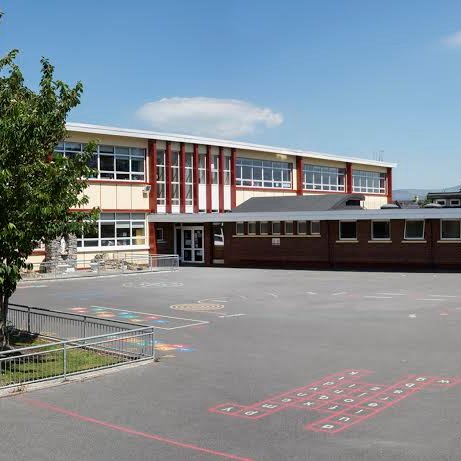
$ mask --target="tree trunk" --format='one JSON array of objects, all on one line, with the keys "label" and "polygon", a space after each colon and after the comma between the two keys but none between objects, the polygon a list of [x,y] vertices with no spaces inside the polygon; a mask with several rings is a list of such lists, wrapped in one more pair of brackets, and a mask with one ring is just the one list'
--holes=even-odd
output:
[{"label": "tree trunk", "polygon": [[1,350],[6,350],[9,346],[9,340],[7,326],[7,317],[8,311],[9,297],[4,296],[0,296],[0,324],[1,346]]}]

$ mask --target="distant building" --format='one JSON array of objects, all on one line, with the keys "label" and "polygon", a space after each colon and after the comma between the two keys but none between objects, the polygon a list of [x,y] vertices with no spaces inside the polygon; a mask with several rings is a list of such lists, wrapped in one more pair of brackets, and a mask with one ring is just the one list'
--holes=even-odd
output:
[{"label": "distant building", "polygon": [[442,207],[457,208],[461,208],[461,189],[460,191],[450,192],[429,192],[427,195],[427,199],[429,203],[434,203],[439,205]]}]

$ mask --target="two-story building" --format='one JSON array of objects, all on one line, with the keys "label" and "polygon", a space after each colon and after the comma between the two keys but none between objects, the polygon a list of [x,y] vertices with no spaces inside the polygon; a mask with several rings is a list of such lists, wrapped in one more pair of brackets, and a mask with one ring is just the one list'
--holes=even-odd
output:
[{"label": "two-story building", "polygon": [[[358,193],[364,196],[362,206],[366,209],[376,209],[392,200],[392,170],[395,164],[386,162],[233,141],[75,123],[67,123],[68,136],[55,150],[68,156],[80,151],[89,140],[97,141],[97,149],[90,163],[97,171],[95,177],[89,179],[89,186],[86,192],[90,199],[88,207],[100,207],[101,213],[96,230],[91,235],[77,235],[78,257],[89,261],[100,253],[143,254],[178,253],[184,263],[202,263],[206,261],[221,261],[219,248],[223,243],[222,226],[215,222],[212,235],[205,236],[200,217],[204,214],[226,212],[254,197],[341,193],[345,194]],[[174,223],[157,225],[154,217],[166,214],[175,215]],[[211,248],[206,239],[212,239],[216,254],[205,258],[205,248]],[[37,263],[44,255],[39,249],[33,258]],[[181,218],[188,215],[187,225]],[[191,226],[191,215],[197,218]]]}]

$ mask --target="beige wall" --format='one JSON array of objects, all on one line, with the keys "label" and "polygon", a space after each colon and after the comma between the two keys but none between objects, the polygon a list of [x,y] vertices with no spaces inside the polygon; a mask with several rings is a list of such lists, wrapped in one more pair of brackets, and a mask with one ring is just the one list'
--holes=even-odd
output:
[{"label": "beige wall", "polygon": [[382,195],[371,196],[373,195],[365,195],[365,199],[364,206],[365,209],[379,209],[382,205],[387,204],[387,197],[386,195],[380,196]]},{"label": "beige wall", "polygon": [[98,144],[103,144],[119,146],[127,147],[131,147],[146,148],[147,150],[148,144],[147,139],[135,138],[119,136],[113,136],[92,134],[82,133],[77,133],[69,132],[69,136],[65,141],[79,142],[86,143],[90,141],[94,141]]},{"label": "beige wall", "polygon": [[260,197],[281,196],[293,196],[297,193],[288,189],[285,191],[276,190],[272,191],[264,191],[255,189],[253,190],[236,190],[236,204],[237,206],[249,199],[253,197]]},{"label": "beige wall", "polygon": [[90,181],[89,186],[84,192],[89,198],[89,202],[84,208],[98,207],[102,210],[149,210],[149,196],[144,190],[145,185],[129,183],[128,184],[118,183],[94,183]]}]

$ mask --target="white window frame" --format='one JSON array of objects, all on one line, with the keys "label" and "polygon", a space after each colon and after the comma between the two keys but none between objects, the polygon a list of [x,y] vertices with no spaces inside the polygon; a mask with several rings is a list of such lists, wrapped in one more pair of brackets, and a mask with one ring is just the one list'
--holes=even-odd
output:
[{"label": "white window frame", "polygon": [[[300,235],[307,235],[308,226],[307,225],[307,221],[303,220],[301,221],[297,221],[297,234]],[[305,232],[300,232],[300,224],[303,223],[304,223],[305,227]]]},{"label": "white window frame", "polygon": [[442,206],[446,206],[447,202],[446,204],[446,199],[437,199],[436,198],[435,203]]},{"label": "white window frame", "polygon": [[[241,236],[241,235],[245,235],[245,226],[244,222],[236,222],[236,235]],[[239,231],[239,227],[242,226],[241,232]]]},{"label": "white window frame", "polygon": [[[262,188],[293,189],[293,163],[287,162],[247,158],[238,157],[236,161],[236,185],[241,187]],[[251,172],[251,177],[243,177],[244,168],[249,168]],[[273,176],[275,172],[280,173],[280,180]],[[254,175],[256,171],[258,174]]]},{"label": "white window frame", "polygon": [[[320,235],[321,233],[320,225],[320,221],[316,220],[312,221],[310,221],[310,235]],[[318,232],[314,232],[313,229],[313,223],[318,223]]]},{"label": "white window frame", "polygon": [[[146,148],[121,146],[106,144],[98,144],[93,155],[94,167],[96,170],[96,175],[88,179],[100,179],[109,181],[134,182],[146,182]],[[65,156],[69,156],[74,154],[83,152],[86,146],[85,143],[70,141],[65,141],[60,143],[55,147],[54,152]],[[101,170],[101,164],[100,157],[113,157],[113,170]],[[117,160],[122,158],[128,160],[129,167],[127,171],[117,170]],[[143,171],[139,172],[133,171],[133,161],[142,159],[143,165]],[[113,152],[100,152],[105,148],[109,148]],[[117,178],[117,175],[125,175],[129,178]],[[122,150],[127,152],[117,152],[117,150]]]},{"label": "white window frame", "polygon": [[385,195],[387,187],[387,177],[386,173],[376,171],[358,170],[353,169],[352,174],[353,192],[374,194]]},{"label": "white window frame", "polygon": [[[303,164],[303,189],[308,190],[336,191],[345,192],[346,172],[345,168],[333,167],[323,165]],[[334,179],[333,182],[330,180]]]},{"label": "white window frame", "polygon": [[[148,243],[146,234],[147,228],[146,217],[146,213],[116,213],[102,212],[98,220],[95,225],[97,233],[97,237],[85,238],[83,234],[77,237],[77,245],[78,251],[98,251],[120,249],[125,249],[145,247]],[[103,224],[114,224],[114,237],[102,237],[101,230]],[[129,229],[129,235],[124,237],[117,236],[117,229]],[[134,229],[143,229],[143,236],[133,236]],[[119,243],[127,240],[131,241],[128,245]],[[97,245],[84,245],[89,242],[95,242]],[[102,242],[109,242],[113,240],[113,244],[105,244]],[[142,243],[133,243],[141,239]],[[115,216],[109,218],[108,215]],[[128,222],[128,227],[125,226]],[[143,218],[140,217],[142,214]]]},{"label": "white window frame", "polygon": [[[461,240],[461,221],[458,219],[440,219],[440,240],[447,241],[456,241]],[[443,222],[447,222],[446,221],[454,222],[458,222],[460,234],[458,237],[443,237]]]},{"label": "white window frame", "polygon": [[[284,221],[284,234],[287,235],[293,235],[294,233],[294,225],[293,221]],[[291,224],[291,232],[288,232],[287,229],[287,223]]]},{"label": "white window frame", "polygon": [[192,152],[185,152],[185,179],[184,177],[185,185],[185,206],[193,206],[193,199],[194,193],[193,189],[194,161],[194,156]]},{"label": "white window frame", "polygon": [[[248,235],[256,235],[257,233],[257,223],[255,221],[251,221],[247,223],[248,233]],[[250,225],[254,225],[254,232],[250,232]]]},{"label": "white window frame", "polygon": [[[163,227],[156,227],[155,229],[156,241],[159,242],[164,242],[164,231]],[[160,234],[160,238],[159,236]]]},{"label": "white window frame", "polygon": [[[156,179],[157,195],[156,193],[157,199],[157,205],[166,205],[166,152],[162,149],[157,149],[157,166]],[[163,190],[161,193],[161,186],[163,186]],[[161,181],[159,177],[164,177]],[[163,172],[162,176],[158,175]],[[163,161],[159,163],[159,159]]]},{"label": "white window frame", "polygon": [[[356,241],[358,240],[357,235],[357,221],[355,220],[341,220],[340,222],[339,220],[339,225],[338,234],[339,240],[344,241]],[[343,223],[355,223],[355,237],[350,237],[346,238],[342,237],[341,233],[341,227]]]},{"label": "white window frame", "polygon": [[[425,225],[426,223],[424,219],[407,219],[409,220],[405,220],[404,235],[404,240],[408,240],[413,241],[411,240],[423,241],[425,238]],[[423,222],[422,237],[407,237],[407,223],[410,222]]]},{"label": "white window frame", "polygon": [[[171,202],[172,206],[180,206],[180,190],[181,186],[180,186],[182,178],[181,177],[181,159],[180,161],[181,156],[180,151],[172,150],[171,155]],[[175,173],[177,171],[177,180],[174,179]]]},{"label": "white window frame", "polygon": [[[281,235],[281,222],[279,221],[272,221],[271,224],[271,235]],[[274,232],[274,224],[278,224],[279,226],[279,232]]]},{"label": "white window frame", "polygon": [[[376,241],[390,241],[391,239],[391,220],[372,220],[371,223],[371,240]],[[373,228],[374,223],[378,223],[376,222],[385,222],[389,223],[389,237],[383,238],[378,238],[374,236],[374,226]]]},{"label": "white window frame", "polygon": [[[260,224],[260,235],[267,235],[269,234],[268,221],[261,221]],[[262,232],[262,225],[265,224],[266,226],[267,232]]]},{"label": "white window frame", "polygon": [[461,204],[461,200],[459,199],[450,199],[450,206],[460,206]]}]

